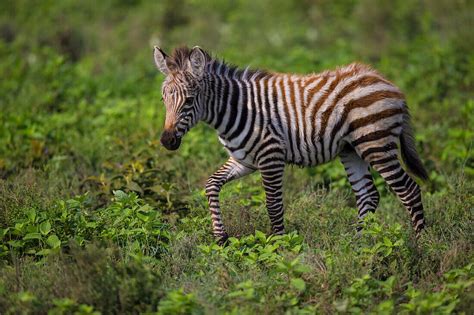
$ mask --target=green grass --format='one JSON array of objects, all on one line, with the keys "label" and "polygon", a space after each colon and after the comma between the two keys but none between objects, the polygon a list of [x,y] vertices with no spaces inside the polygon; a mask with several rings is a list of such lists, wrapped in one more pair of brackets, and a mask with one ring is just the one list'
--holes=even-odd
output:
[{"label": "green grass", "polygon": [[[304,2],[275,1],[220,3],[209,1],[108,1],[95,3],[70,1],[34,3],[24,1],[0,3],[0,265],[0,314],[90,314],[97,313],[220,314],[303,314],[324,313],[425,314],[474,313],[474,142],[474,48],[469,31],[474,13],[472,5],[462,1],[390,2],[391,11],[371,0]],[[421,184],[427,223],[426,233],[416,242],[406,212],[378,175],[375,179],[382,198],[377,212],[368,218],[363,234],[355,235],[356,210],[354,197],[339,161],[307,169],[288,167],[285,176],[285,221],[288,234],[272,238],[259,173],[226,185],[221,194],[224,222],[232,238],[228,247],[217,246],[211,234],[211,224],[203,188],[207,177],[227,159],[214,131],[200,124],[187,135],[179,152],[167,152],[158,142],[164,118],[164,107],[160,100],[161,77],[152,62],[151,47],[155,43],[167,50],[183,42],[212,50],[232,63],[289,72],[316,72],[358,60],[371,64],[406,92],[411,113],[419,152],[430,174],[430,181]]]}]

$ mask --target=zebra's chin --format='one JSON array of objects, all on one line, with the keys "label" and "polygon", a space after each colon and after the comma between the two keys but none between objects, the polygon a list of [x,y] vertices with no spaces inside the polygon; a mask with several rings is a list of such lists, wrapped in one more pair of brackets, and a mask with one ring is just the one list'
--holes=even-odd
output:
[{"label": "zebra's chin", "polygon": [[180,142],[181,142],[180,140],[174,144],[166,145],[164,145],[165,148],[170,151],[176,151],[180,146]]}]

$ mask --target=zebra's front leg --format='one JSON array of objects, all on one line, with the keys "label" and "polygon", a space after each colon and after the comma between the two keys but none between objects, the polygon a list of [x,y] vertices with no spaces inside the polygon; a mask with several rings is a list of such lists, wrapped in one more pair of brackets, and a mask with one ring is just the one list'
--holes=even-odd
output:
[{"label": "zebra's front leg", "polygon": [[229,158],[229,160],[223,165],[212,175],[208,179],[206,185],[206,195],[208,200],[212,221],[213,233],[216,238],[219,245],[223,245],[228,238],[228,234],[226,232],[222,220],[219,199],[219,193],[224,184],[230,181],[247,175],[255,171],[254,169],[244,166],[233,158]]},{"label": "zebra's front leg", "polygon": [[283,184],[284,162],[274,162],[270,167],[260,168],[264,188],[266,195],[266,204],[271,223],[273,234],[279,235],[285,233],[284,224],[283,194],[282,188]]}]

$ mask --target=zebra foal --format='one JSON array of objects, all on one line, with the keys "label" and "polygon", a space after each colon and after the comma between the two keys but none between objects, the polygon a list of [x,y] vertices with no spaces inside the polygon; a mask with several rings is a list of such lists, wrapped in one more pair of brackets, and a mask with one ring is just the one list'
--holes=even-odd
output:
[{"label": "zebra foal", "polygon": [[299,75],[236,68],[212,57],[198,46],[191,49],[184,47],[176,48],[170,57],[155,45],[154,58],[157,67],[166,77],[162,86],[162,95],[166,110],[165,126],[161,138],[162,145],[169,150],[178,150],[182,138],[197,122],[203,121],[216,129],[220,140],[230,155],[228,161],[209,177],[206,186],[206,193],[212,218],[213,233],[221,244],[229,238],[222,222],[219,200],[219,192],[224,184],[259,170],[266,195],[266,205],[274,234],[284,233],[282,190],[285,163],[303,166],[313,166],[327,162],[339,156],[347,172],[348,179],[356,196],[359,221],[369,212],[374,212],[379,202],[379,197],[370,172],[370,166],[377,171],[395,193],[409,213],[417,236],[424,227],[424,219],[420,188],[400,165],[398,147],[407,167],[415,175],[423,179],[428,177],[416,150],[411,130],[408,111],[404,96],[398,88],[368,66],[356,63],[330,71],[317,74]]}]

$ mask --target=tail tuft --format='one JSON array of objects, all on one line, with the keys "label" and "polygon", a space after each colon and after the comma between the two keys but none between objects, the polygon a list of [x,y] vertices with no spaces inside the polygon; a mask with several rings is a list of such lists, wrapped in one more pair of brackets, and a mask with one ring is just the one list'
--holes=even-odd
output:
[{"label": "tail tuft", "polygon": [[405,164],[410,171],[415,175],[423,180],[427,180],[429,176],[421,161],[419,156],[416,150],[415,143],[411,126],[410,121],[410,117],[408,111],[404,115],[404,119],[402,129],[402,133],[400,137],[401,153],[403,159]]}]

